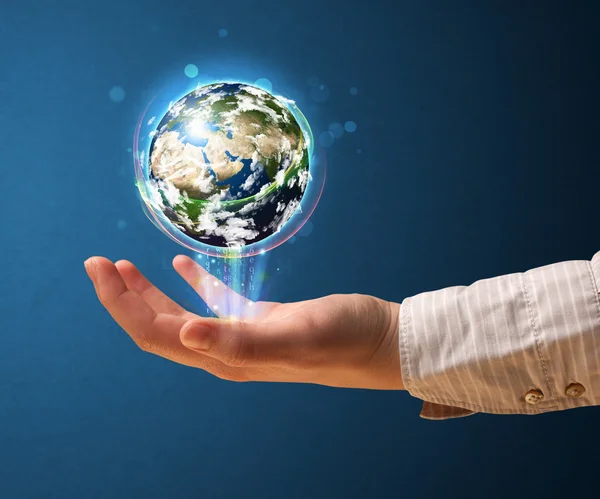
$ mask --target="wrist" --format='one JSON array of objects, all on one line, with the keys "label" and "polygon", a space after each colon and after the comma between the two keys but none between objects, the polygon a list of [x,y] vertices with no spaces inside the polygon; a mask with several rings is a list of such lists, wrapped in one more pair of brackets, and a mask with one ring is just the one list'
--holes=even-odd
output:
[{"label": "wrist", "polygon": [[366,387],[374,389],[393,390],[404,390],[400,360],[399,343],[400,304],[379,299],[380,298],[368,297],[371,302],[369,308],[377,312],[370,317],[375,320],[370,325],[371,334],[369,340],[368,357],[363,365],[362,374]]},{"label": "wrist", "polygon": [[406,389],[403,382],[399,346],[400,309],[402,304],[393,302],[387,302],[387,307],[389,316],[387,329],[385,333],[388,354],[389,370],[391,382],[395,389],[404,390]]}]

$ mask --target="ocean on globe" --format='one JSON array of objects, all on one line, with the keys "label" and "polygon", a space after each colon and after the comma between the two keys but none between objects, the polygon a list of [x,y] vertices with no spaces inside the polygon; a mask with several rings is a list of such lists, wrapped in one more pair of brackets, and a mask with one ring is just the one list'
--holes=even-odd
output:
[{"label": "ocean on globe", "polygon": [[196,241],[216,247],[239,248],[263,240],[279,231],[299,208],[309,180],[310,134],[290,109],[291,102],[251,85],[238,83],[216,83],[197,88],[172,105],[153,133],[149,152],[148,185],[152,204],[159,209],[175,227]]}]

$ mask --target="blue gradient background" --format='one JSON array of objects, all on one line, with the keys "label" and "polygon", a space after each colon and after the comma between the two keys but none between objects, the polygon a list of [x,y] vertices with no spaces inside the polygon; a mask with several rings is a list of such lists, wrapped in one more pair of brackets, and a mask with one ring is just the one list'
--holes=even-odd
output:
[{"label": "blue gradient background", "polygon": [[[368,1],[145,2],[107,0],[103,2],[3,0],[0,6],[0,162],[2,169],[0,319],[0,492],[1,498],[432,498],[574,497],[597,493],[598,409],[586,408],[533,417],[479,415],[440,423],[419,419],[420,402],[404,392],[377,392],[282,384],[233,384],[139,351],[99,305],[83,269],[83,260],[92,254],[131,259],[162,289],[195,311],[203,307],[169,266],[180,248],[147,221],[136,197],[129,152],[135,121],[152,90],[183,74],[186,64],[195,63],[202,72],[221,71],[268,78],[295,97],[318,135],[332,121],[356,120],[358,130],[341,138],[328,150],[329,168],[324,195],[312,219],[313,233],[274,250],[269,257],[268,298],[287,302],[338,292],[364,292],[397,301],[416,293],[569,259],[588,259],[600,248],[598,192],[599,74],[597,2]],[[315,75],[330,87],[331,97],[323,104],[311,105],[306,80]],[[125,100],[114,104],[108,94],[115,84],[125,88]]]}]

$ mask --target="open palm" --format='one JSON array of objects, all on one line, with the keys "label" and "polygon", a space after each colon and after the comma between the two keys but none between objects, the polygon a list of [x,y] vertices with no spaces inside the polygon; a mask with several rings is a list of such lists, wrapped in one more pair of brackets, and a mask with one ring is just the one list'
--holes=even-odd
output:
[{"label": "open palm", "polygon": [[272,381],[314,383],[332,386],[381,389],[402,389],[397,332],[399,305],[366,295],[332,295],[313,300],[284,304],[272,302],[253,302],[235,292],[213,276],[189,257],[178,255],[173,262],[174,268],[202,298],[219,318],[204,318],[186,310],[150,283],[131,262],[122,260],[114,264],[104,257],[92,257],[86,263],[87,272],[94,284],[99,300],[115,320],[131,337],[142,350],[158,355],[178,363],[202,369],[220,378],[235,381]]}]

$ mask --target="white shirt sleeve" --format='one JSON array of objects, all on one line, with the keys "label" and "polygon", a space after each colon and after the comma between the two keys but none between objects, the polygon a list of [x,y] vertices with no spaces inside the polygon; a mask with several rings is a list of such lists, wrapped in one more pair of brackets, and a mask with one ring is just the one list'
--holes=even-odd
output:
[{"label": "white shirt sleeve", "polygon": [[424,401],[421,417],[428,419],[443,419],[466,416],[479,412],[498,414],[534,414],[600,404],[600,251],[590,261],[569,261],[546,266],[527,271],[478,281],[468,287],[460,286],[424,293],[405,299],[400,307],[399,344],[403,382],[410,394]]}]

